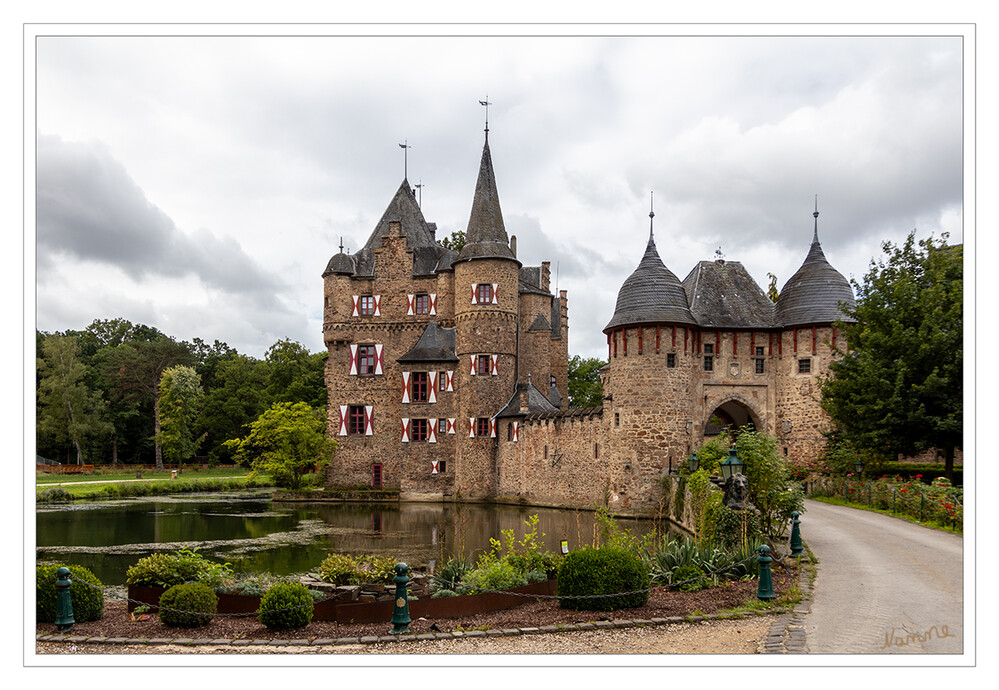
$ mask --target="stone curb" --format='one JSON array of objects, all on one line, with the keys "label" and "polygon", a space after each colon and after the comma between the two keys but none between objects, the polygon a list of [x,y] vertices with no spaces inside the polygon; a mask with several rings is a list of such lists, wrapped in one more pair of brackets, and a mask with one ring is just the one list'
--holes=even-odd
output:
[{"label": "stone curb", "polygon": [[[802,597],[801,601],[793,607],[790,611],[786,611],[773,622],[767,637],[761,644],[759,652],[763,654],[807,654],[808,650],[805,631],[805,616],[810,613],[814,574],[806,568],[799,568],[799,579],[798,584]],[[807,555],[801,555],[801,564],[811,563]]]},{"label": "stone curb", "polygon": [[[118,638],[74,636],[66,634],[36,634],[36,642],[104,644],[210,646],[262,646],[273,647],[288,646],[305,647],[378,644],[383,643],[400,644],[410,642],[449,639],[476,639],[541,634],[651,627],[709,621],[745,619],[761,615],[779,615],[764,645],[766,653],[784,653],[781,643],[785,629],[795,613],[783,608],[768,610],[681,617],[657,618],[649,620],[609,620],[535,627],[458,631],[453,632],[334,638],[289,639],[167,638]],[[779,625],[780,635],[774,642],[774,631]],[[801,634],[803,646],[803,626]]]}]

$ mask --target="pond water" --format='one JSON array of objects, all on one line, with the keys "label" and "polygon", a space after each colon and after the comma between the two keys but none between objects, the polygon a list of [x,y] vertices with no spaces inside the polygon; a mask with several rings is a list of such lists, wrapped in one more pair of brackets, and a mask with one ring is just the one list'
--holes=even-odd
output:
[{"label": "pond water", "polygon": [[[329,553],[384,554],[413,565],[432,566],[453,555],[473,557],[489,548],[489,538],[502,539],[501,530],[512,529],[519,540],[527,529],[524,521],[537,513],[546,548],[558,552],[560,540],[567,540],[571,550],[593,542],[597,530],[594,512],[512,506],[427,503],[376,504],[311,504],[272,502],[269,493],[198,494],[38,507],[36,512],[37,560],[60,561],[87,567],[107,585],[124,585],[126,569],[144,556],[157,551],[170,552],[183,548],[196,548],[207,557],[230,562],[239,573],[267,572],[281,576],[313,571]],[[654,529],[651,520],[619,519],[617,524],[638,536]]]}]

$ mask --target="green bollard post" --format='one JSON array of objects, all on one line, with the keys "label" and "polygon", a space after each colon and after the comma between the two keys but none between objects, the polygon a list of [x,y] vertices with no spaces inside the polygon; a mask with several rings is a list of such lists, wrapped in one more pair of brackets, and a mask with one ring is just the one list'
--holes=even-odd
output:
[{"label": "green bollard post", "polygon": [[791,513],[792,521],[792,527],[790,545],[792,556],[800,556],[803,551],[803,544],[801,540],[799,527],[800,523],[799,519],[800,515],[796,510]]},{"label": "green bollard post", "polygon": [[759,581],[757,597],[760,600],[772,600],[776,597],[773,591],[771,570],[770,565],[773,559],[769,556],[770,548],[765,544],[760,546],[758,551],[759,577]]},{"label": "green bollard post", "polygon": [[57,595],[55,624],[58,632],[68,632],[75,624],[73,613],[70,591],[71,586],[70,573],[69,569],[65,567],[60,567],[56,573],[57,580],[55,584]]},{"label": "green bollard post", "polygon": [[395,635],[408,633],[411,620],[409,614],[406,584],[410,581],[407,575],[409,568],[407,564],[399,562],[394,568],[396,575],[393,579],[396,585],[395,604],[391,621],[393,624],[393,629],[389,633]]}]

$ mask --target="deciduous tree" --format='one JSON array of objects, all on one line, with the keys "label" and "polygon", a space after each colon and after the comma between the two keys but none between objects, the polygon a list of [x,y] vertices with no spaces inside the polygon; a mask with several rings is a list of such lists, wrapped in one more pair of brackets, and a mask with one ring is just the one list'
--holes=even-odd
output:
[{"label": "deciduous tree", "polygon": [[227,441],[225,445],[233,450],[237,462],[251,466],[255,472],[268,473],[279,486],[294,490],[300,488],[302,477],[311,471],[324,472],[338,444],[325,436],[325,421],[323,411],[314,409],[304,403],[279,402],[274,404],[249,425],[249,434],[244,438]]},{"label": "deciduous tree", "polygon": [[164,370],[159,383],[160,430],[157,436],[157,440],[167,461],[179,464],[193,456],[196,452],[201,439],[195,435],[195,423],[201,409],[204,398],[200,377],[192,367],[177,365]]},{"label": "deciduous tree", "polygon": [[595,358],[583,358],[576,354],[568,361],[568,388],[569,406],[576,408],[598,407],[603,404],[603,391],[599,371],[608,362]]},{"label": "deciduous tree", "polygon": [[933,448],[945,450],[947,476],[952,477],[955,448],[962,446],[963,418],[963,247],[946,245],[946,238],[917,240],[912,232],[901,247],[887,242],[883,244],[884,258],[872,264],[861,285],[855,281],[856,307],[851,313],[856,323],[839,324],[849,349],[830,368],[830,374],[822,382],[822,404],[836,426],[834,433],[847,443],[887,460]]}]

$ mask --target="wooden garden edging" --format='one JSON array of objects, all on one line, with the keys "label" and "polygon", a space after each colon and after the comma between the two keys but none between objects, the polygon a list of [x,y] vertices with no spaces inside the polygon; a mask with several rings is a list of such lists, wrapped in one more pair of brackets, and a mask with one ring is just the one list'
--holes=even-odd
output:
[{"label": "wooden garden edging", "polygon": [[[531,596],[515,596],[499,593],[480,594],[437,598],[426,598],[409,601],[410,616],[431,619],[456,618],[512,608],[530,601]],[[349,623],[365,623],[390,622],[395,603],[393,599],[371,602],[348,602],[329,599],[317,603],[314,607],[314,621]],[[218,613],[255,613],[259,608],[261,597],[249,595],[219,594]],[[129,585],[127,609],[130,613],[143,604],[155,608],[166,588]],[[509,590],[513,594],[540,595],[554,595],[556,590],[556,580],[550,580],[545,582],[533,583]]]}]

